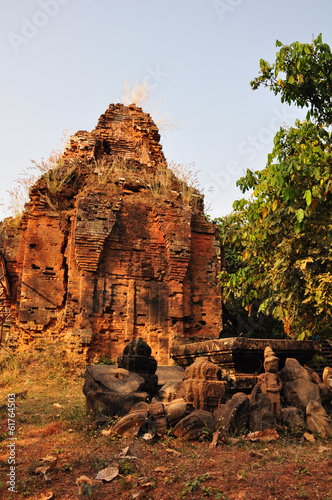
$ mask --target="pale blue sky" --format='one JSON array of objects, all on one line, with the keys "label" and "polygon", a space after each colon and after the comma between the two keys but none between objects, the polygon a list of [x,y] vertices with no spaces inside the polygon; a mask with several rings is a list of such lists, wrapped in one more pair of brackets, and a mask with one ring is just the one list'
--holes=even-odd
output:
[{"label": "pale blue sky", "polygon": [[[309,42],[313,36],[323,32],[323,41],[332,46],[332,0],[86,0],[1,0],[0,17],[2,75],[0,144],[1,182],[0,198],[8,202],[7,190],[11,189],[20,172],[30,165],[30,159],[38,161],[49,154],[59,143],[63,131],[91,130],[110,103],[120,102],[125,79],[132,86],[136,80],[145,81],[151,86],[152,97],[142,107],[155,118],[154,107],[176,118],[180,129],[161,134],[165,157],[178,163],[196,163],[201,186],[205,191],[207,204],[211,206],[213,216],[225,215],[231,211],[233,201],[243,195],[235,186],[236,181],[247,168],[263,168],[271,148],[274,131],[284,123],[292,124],[297,116],[302,117],[304,112],[290,109],[266,89],[251,90],[249,83],[258,73],[260,57],[272,62],[276,51],[275,42],[277,38],[286,44],[294,41]],[[7,214],[1,209],[0,220]]]}]

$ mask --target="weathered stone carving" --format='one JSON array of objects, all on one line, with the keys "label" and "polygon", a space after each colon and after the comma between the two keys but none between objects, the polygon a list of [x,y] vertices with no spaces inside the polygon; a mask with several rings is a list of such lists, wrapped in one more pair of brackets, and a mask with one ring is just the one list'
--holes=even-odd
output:
[{"label": "weathered stone carving", "polygon": [[294,407],[287,407],[281,409],[281,423],[288,428],[291,432],[296,433],[304,430],[305,421],[301,413],[298,408]]},{"label": "weathered stone carving", "polygon": [[181,397],[169,403],[164,403],[153,400],[149,407],[149,417],[144,427],[149,432],[154,434],[163,435],[165,434],[167,430],[172,428],[182,419],[193,411],[193,407],[185,402]]},{"label": "weathered stone carving", "polygon": [[168,429],[174,426],[180,421],[192,413],[193,409],[182,399],[178,399],[166,404],[154,401],[149,405],[145,403],[139,403],[133,406],[129,413],[119,420],[112,428],[112,432],[119,435],[132,437],[137,436],[141,436],[147,433],[154,435],[164,435]]},{"label": "weathered stone carving", "polygon": [[[309,374],[313,382],[318,385],[319,389],[321,402],[324,408],[325,407],[329,407],[331,403],[332,396],[332,392],[331,388],[324,383],[319,376],[317,372],[316,372],[312,369],[306,366],[307,367],[305,367]],[[326,374],[329,367],[325,367],[324,371],[323,372],[323,376],[324,378],[324,373]]]},{"label": "weathered stone carving", "polygon": [[312,382],[311,377],[306,369],[294,358],[288,358],[283,369],[280,371],[280,375],[283,385],[283,391],[286,402],[289,406],[296,406],[304,415],[306,407],[310,400],[321,402],[320,397],[320,393],[318,385]]},{"label": "weathered stone carving", "polygon": [[139,373],[138,374],[145,379],[145,390],[151,395],[156,393],[158,384],[158,378],[155,374],[157,367],[157,362],[153,356],[151,356],[151,348],[140,336],[138,339],[134,339],[126,345],[121,356],[117,358],[118,367],[126,369],[131,372]]},{"label": "weathered stone carving", "polygon": [[99,411],[105,415],[110,416],[125,416],[135,404],[141,402],[148,401],[149,395],[146,391],[146,384],[144,378],[135,373],[132,373],[125,369],[104,365],[94,365],[87,367],[85,374],[85,381],[83,391],[86,398],[88,409],[93,410],[95,414]]},{"label": "weathered stone carving", "polygon": [[[178,381],[183,374],[183,370],[173,367],[166,367],[160,371],[162,382],[173,379],[175,391],[170,402],[166,398],[159,401],[163,390],[149,394],[149,405],[147,393],[142,392],[147,386],[147,382],[138,373],[130,372],[124,368],[97,365],[88,367],[84,389],[89,407],[109,415],[128,413],[113,427],[113,432],[125,436],[143,436],[147,438],[156,435],[163,435],[172,427],[174,436],[186,439],[200,439],[208,427],[213,432],[217,423],[225,433],[240,433],[249,428],[250,432],[269,432],[277,427],[276,418],[278,415],[280,423],[294,433],[303,432],[304,421],[303,402],[313,393],[313,386],[319,392],[320,379],[316,373],[303,367],[295,359],[287,359],[283,374],[289,402],[289,394],[297,406],[290,406],[281,409],[280,414],[271,412],[272,404],[268,391],[262,392],[260,385],[256,384],[250,396],[238,391],[224,404],[220,404],[220,387],[213,384],[227,384],[220,380],[221,375],[220,368],[205,358],[198,358],[184,373],[184,380]],[[134,369],[155,372],[155,361],[151,358],[149,346],[140,338],[130,342],[124,350],[124,354],[118,358],[124,366]],[[332,436],[332,429],[326,412],[319,401],[309,400],[306,406],[307,426],[313,432],[317,432],[323,437]],[[262,375],[264,384],[266,384],[265,375],[270,374],[277,375],[278,361],[270,348],[266,348],[264,368],[269,371]],[[218,393],[218,409],[208,401],[210,396]],[[104,423],[105,417],[99,413],[96,421]],[[184,398],[179,398],[182,389],[184,393]],[[196,407],[209,407],[210,411]]]},{"label": "weathered stone carving", "polygon": [[120,419],[112,428],[112,432],[123,437],[134,437],[138,434],[141,427],[147,419],[148,415],[148,410],[142,409],[133,409],[132,411]]},{"label": "weathered stone carving", "polygon": [[249,423],[250,431],[262,431],[268,429],[275,429],[277,426],[276,422],[275,417],[271,410],[271,401],[267,395],[262,391],[259,385],[256,385],[253,390],[251,394],[249,412],[250,410],[250,419]]},{"label": "weathered stone carving", "polygon": [[217,423],[219,423],[226,432],[238,433],[242,431],[247,427],[249,420],[249,400],[247,395],[241,392],[237,392],[226,404],[220,406],[216,411],[214,415],[216,419]]},{"label": "weathered stone carving", "polygon": [[[166,365],[169,361],[169,347],[180,341],[217,338],[222,328],[221,313],[221,293],[217,278],[220,268],[220,245],[216,228],[204,217],[202,197],[197,191],[191,199],[185,199],[181,183],[167,167],[160,143],[158,130],[149,115],[133,105],[128,107],[112,104],[100,118],[97,127],[91,132],[81,131],[72,136],[63,156],[63,165],[47,177],[42,177],[30,191],[30,200],[18,229],[7,225],[0,245],[6,264],[12,291],[12,340],[16,335],[19,343],[27,343],[38,337],[50,335],[72,349],[76,346],[82,358],[94,359],[103,356],[117,358],[130,340],[143,336],[151,345],[154,358]],[[56,179],[60,174],[60,182],[51,188],[49,179]]]},{"label": "weathered stone carving", "polygon": [[330,389],[332,389],[332,368],[328,366],[327,365],[324,369],[323,374],[323,383]]},{"label": "weathered stone carving", "polygon": [[[171,356],[179,366],[186,367],[193,363],[197,357],[208,357],[210,361],[218,365],[222,371],[223,378],[227,378],[232,386],[232,391],[251,392],[257,381],[257,374],[261,373],[264,361],[264,351],[266,347],[267,341],[263,339],[257,339],[241,337],[231,338],[213,339],[190,343],[185,343],[178,345],[173,345],[170,351]],[[287,358],[296,357],[301,363],[305,363],[311,360],[312,356],[319,351],[319,343],[316,341],[295,341],[291,339],[279,340],[281,339],[269,339],[269,344],[278,357],[280,362],[280,367],[283,367]]]},{"label": "weathered stone carving", "polygon": [[265,373],[259,375],[257,380],[257,384],[261,389],[263,393],[267,395],[267,396],[271,402],[271,411],[276,417],[280,417],[281,406],[280,405],[280,392],[282,387],[282,383],[278,371],[278,365],[279,361],[270,347],[268,345],[264,352],[264,367]]},{"label": "weathered stone carving", "polygon": [[195,362],[185,370],[184,376],[184,380],[176,385],[176,398],[181,397],[187,402],[193,405],[196,410],[204,410],[213,412],[216,409],[226,400],[226,382],[221,380],[221,371],[218,366],[210,362],[205,358],[197,358]]},{"label": "weathered stone carving", "polygon": [[329,418],[326,412],[322,406],[318,401],[314,401],[310,400],[307,405],[306,408],[307,426],[311,432],[320,434],[323,438],[332,436],[332,428],[330,424]]},{"label": "weathered stone carving", "polygon": [[124,349],[122,355],[118,357],[117,361],[119,368],[124,368],[128,370],[133,372],[154,375],[156,371],[157,367],[157,363],[155,359],[151,354],[151,349],[149,345],[140,337],[138,339],[134,339],[127,344]]},{"label": "weathered stone carving", "polygon": [[186,440],[194,440],[198,439],[202,437],[204,433],[204,427],[212,431],[215,429],[216,421],[213,415],[207,411],[199,410],[195,410],[183,419],[174,427],[173,432],[174,436]]}]

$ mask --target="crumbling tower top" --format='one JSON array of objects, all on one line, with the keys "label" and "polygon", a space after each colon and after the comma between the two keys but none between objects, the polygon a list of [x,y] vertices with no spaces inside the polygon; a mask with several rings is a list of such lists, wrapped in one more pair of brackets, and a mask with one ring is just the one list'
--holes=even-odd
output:
[{"label": "crumbling tower top", "polygon": [[71,137],[64,153],[64,159],[80,157],[86,159],[91,159],[109,161],[113,159],[120,158],[125,161],[130,161],[138,167],[142,167],[153,172],[157,166],[164,165],[166,168],[166,161],[162,149],[159,132],[157,127],[149,114],[143,112],[141,108],[134,105],[126,106],[122,104],[111,104],[107,110],[100,117],[97,126],[91,132],[83,131],[79,131]]}]

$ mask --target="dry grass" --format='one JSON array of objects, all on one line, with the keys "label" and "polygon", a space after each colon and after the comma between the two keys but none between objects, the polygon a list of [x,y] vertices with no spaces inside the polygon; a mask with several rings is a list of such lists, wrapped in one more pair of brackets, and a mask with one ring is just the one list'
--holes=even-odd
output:
[{"label": "dry grass", "polygon": [[[9,204],[6,208],[12,216],[11,223],[17,226],[20,222],[25,206],[29,199],[29,191],[41,178],[45,182],[46,190],[40,190],[40,197],[49,207],[55,210],[59,209],[57,197],[67,186],[75,189],[75,183],[82,188],[94,185],[105,187],[112,193],[119,192],[117,188],[119,177],[128,176],[128,173],[137,174],[138,180],[149,189],[155,197],[167,197],[171,195],[171,191],[177,191],[185,204],[196,205],[199,194],[199,185],[196,173],[193,169],[195,164],[178,164],[170,162],[167,169],[163,166],[159,166],[154,173],[148,172],[135,172],[136,168],[131,162],[119,158],[109,162],[98,160],[94,162],[94,169],[80,160],[76,161],[65,162],[62,155],[68,135],[67,131],[63,132],[62,144],[56,150],[52,151],[49,158],[40,162],[32,161],[30,166],[23,171],[15,182],[15,186],[8,191],[10,198]],[[133,103],[139,105],[150,97],[146,84],[136,83],[131,91],[125,81],[123,100],[126,105]],[[171,129],[177,128],[174,119],[168,118],[168,112],[157,119],[156,123],[160,128]]]},{"label": "dry grass", "polygon": [[[147,83],[141,83],[138,81],[135,82],[132,88],[129,87],[125,79],[124,85],[122,99],[123,104],[127,106],[133,104],[137,106],[141,106],[144,103],[149,100],[152,94],[149,90]],[[176,118],[169,117],[169,111],[161,114],[157,105],[154,105],[150,113],[154,118],[155,123],[158,128],[160,132],[164,133],[167,131],[173,131],[179,128]]]},{"label": "dry grass", "polygon": [[149,92],[147,83],[141,83],[137,80],[132,88],[129,87],[127,82],[125,79],[124,85],[122,99],[124,105],[127,106],[134,104],[137,106],[141,106],[143,102],[149,99],[151,95],[151,92]]},{"label": "dry grass", "polygon": [[178,164],[174,162],[169,162],[167,168],[163,166],[159,167],[153,174],[146,174],[146,180],[151,191],[155,197],[168,197],[172,194],[178,194],[185,205],[190,205],[195,207],[198,199],[201,197],[197,175],[198,171],[194,171],[195,164]]},{"label": "dry grass", "polygon": [[59,343],[44,339],[43,341],[36,341],[24,350],[14,353],[10,350],[6,348],[1,348],[0,353],[0,369],[1,373],[0,384],[0,388],[4,390],[11,388],[19,392],[26,390],[30,385],[31,380],[29,374],[32,368],[36,367],[34,373],[38,372],[42,377],[42,379],[48,378],[57,387],[62,381],[67,379],[72,370],[79,370],[77,363],[73,360],[69,359]]},{"label": "dry grass", "polygon": [[87,179],[86,184],[91,184],[89,183],[94,182],[99,186],[103,186],[116,183],[120,179],[127,174],[135,174],[139,179],[139,173],[136,173],[136,165],[129,161],[127,161],[121,158],[116,158],[109,162],[102,159],[94,161],[94,168],[91,172]]},{"label": "dry grass", "polygon": [[62,155],[66,142],[68,142],[69,135],[67,130],[64,130],[58,147],[51,152],[49,158],[45,160],[43,159],[39,162],[31,160],[31,165],[22,171],[15,183],[16,185],[11,189],[7,191],[9,195],[9,203],[7,207],[5,207],[12,216],[18,220],[21,216],[23,212],[25,204],[29,201],[29,189],[35,184],[39,178],[44,176],[49,185],[50,189],[52,189],[52,185],[59,186],[62,181],[63,183],[65,176],[63,166]]},{"label": "dry grass", "polygon": [[42,179],[46,188],[39,191],[41,199],[51,208],[55,210],[59,209],[59,196],[68,186],[75,195],[78,188],[84,192],[89,190],[91,186],[99,186],[112,194],[121,192],[122,186],[125,182],[139,185],[141,189],[151,192],[154,197],[167,198],[176,195],[181,199],[184,205],[196,206],[197,200],[201,197],[197,175],[198,171],[194,170],[195,164],[178,164],[170,161],[167,168],[163,165],[158,166],[154,172],[143,169],[139,169],[135,163],[119,158],[114,159],[110,162],[103,160],[97,160],[92,164],[76,161],[65,162],[62,156],[54,153],[48,160],[38,163],[33,161],[31,167],[24,171],[16,181],[17,186],[10,191],[11,199],[10,208],[15,221],[19,221],[28,198],[29,191],[36,182]]},{"label": "dry grass", "polygon": [[179,129],[180,127],[178,126],[177,119],[169,116],[169,111],[168,111],[161,115],[158,109],[158,108],[151,113],[156,117],[155,120],[156,126],[157,126],[160,132],[164,134],[168,131],[174,131]]},{"label": "dry grass", "polygon": [[196,165],[194,162],[189,164],[178,164],[174,162],[170,162],[169,167],[172,171],[176,177],[180,192],[184,201],[188,204],[193,200],[194,196],[200,195],[200,187],[197,175],[199,171],[194,169]]}]

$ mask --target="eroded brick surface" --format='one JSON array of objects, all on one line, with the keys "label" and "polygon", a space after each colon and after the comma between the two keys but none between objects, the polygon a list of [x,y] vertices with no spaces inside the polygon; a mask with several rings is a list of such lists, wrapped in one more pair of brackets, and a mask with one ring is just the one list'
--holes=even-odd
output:
[{"label": "eroded brick surface", "polygon": [[218,338],[221,328],[221,294],[217,278],[220,268],[220,247],[215,227],[203,215],[202,200],[197,194],[195,203],[186,202],[173,175],[168,191],[161,181],[158,185],[158,195],[154,192],[151,179],[156,172],[164,174],[167,167],[160,143],[158,130],[150,117],[135,106],[111,105],[92,132],[81,131],[74,135],[64,153],[63,175],[70,174],[65,182],[52,191],[46,178],[40,180],[30,192],[30,199],[21,223],[16,227],[7,224],[0,243],[6,263],[12,290],[12,337],[26,343],[37,337],[49,336],[60,339],[68,349],[78,348],[82,357],[87,356],[90,360],[103,355],[114,358],[121,354],[126,343],[140,336],[151,346],[153,355],[159,363],[169,363],[169,348],[178,342]]}]

